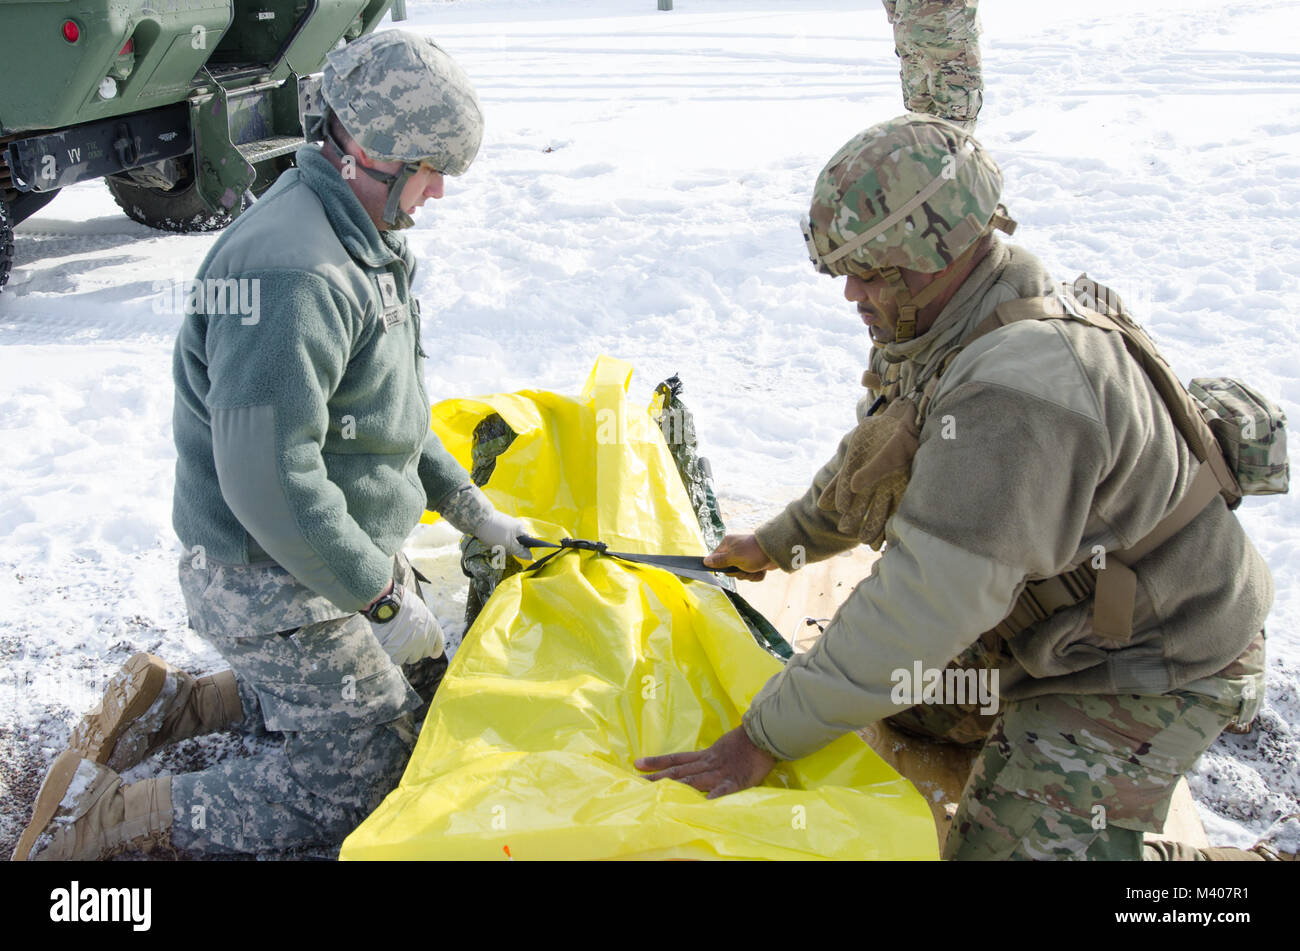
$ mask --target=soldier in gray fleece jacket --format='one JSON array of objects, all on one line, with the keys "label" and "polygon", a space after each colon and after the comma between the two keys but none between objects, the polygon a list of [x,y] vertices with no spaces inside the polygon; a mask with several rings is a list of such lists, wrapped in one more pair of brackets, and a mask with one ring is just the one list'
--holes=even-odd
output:
[{"label": "soldier in gray fleece jacket", "polygon": [[[469,79],[431,39],[385,30],[330,53],[323,76],[326,146],[300,148],[295,167],[217,240],[198,272],[201,301],[186,316],[175,347],[177,469],[173,519],[181,544],[180,581],[193,630],[226,659],[231,668],[199,679],[151,654],[137,653],[110,683],[100,706],[84,718],[51,768],[16,856],[25,859],[97,859],[122,849],[177,849],[193,855],[256,854],[302,848],[334,850],[398,782],[414,745],[419,711],[446,667],[442,632],[400,548],[426,509],[439,511],[454,527],[524,559],[524,523],[497,511],[430,431],[418,303],[412,290],[415,262],[400,231],[427,200],[442,198],[444,178],[467,170],[481,142],[482,114]],[[125,783],[120,775],[167,743],[223,730],[278,737],[278,744],[195,771]],[[217,306],[210,290],[235,293],[250,307]]]},{"label": "soldier in gray fleece jacket", "polygon": [[[1130,637],[1121,641],[1094,628],[1092,596],[1022,627],[1005,625],[1028,583],[1061,575],[1109,552],[1123,552],[1149,534],[1185,497],[1199,466],[1155,389],[1119,336],[1074,319],[1021,320],[971,338],[1001,304],[1060,291],[1035,256],[997,240],[993,227],[1013,227],[997,203],[1001,181],[996,165],[966,134],[937,120],[912,116],[871,128],[848,143],[822,171],[805,231],[818,268],[848,277],[844,296],[856,304],[875,344],[867,383],[877,410],[845,438],[806,494],[751,535],[729,536],[710,557],[712,565],[735,565],[755,577],[777,566],[788,572],[866,541],[885,551],[809,652],[797,656],[757,694],[738,728],[704,751],[647,758],[640,765],[718,796],[761,782],[775,761],[802,758],[847,732],[885,718],[912,732],[983,745],[945,847],[945,858],[1142,858],[1142,833],[1161,829],[1176,780],[1228,725],[1250,722],[1263,694],[1263,624],[1274,594],[1268,569],[1222,498],[1216,496],[1183,528],[1132,565],[1138,581]],[[1001,699],[983,707],[909,682],[913,671],[942,671],[948,665],[996,674]]]}]

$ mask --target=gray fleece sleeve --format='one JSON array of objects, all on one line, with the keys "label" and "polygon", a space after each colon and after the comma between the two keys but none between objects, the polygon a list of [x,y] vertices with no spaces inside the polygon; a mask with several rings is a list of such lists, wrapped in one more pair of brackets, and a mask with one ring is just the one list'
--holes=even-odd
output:
[{"label": "gray fleece sleeve", "polygon": [[468,487],[472,484],[468,473],[445,448],[435,433],[430,430],[425,439],[418,465],[418,473],[426,494],[426,508],[432,511],[440,511],[443,504],[457,491]]}]

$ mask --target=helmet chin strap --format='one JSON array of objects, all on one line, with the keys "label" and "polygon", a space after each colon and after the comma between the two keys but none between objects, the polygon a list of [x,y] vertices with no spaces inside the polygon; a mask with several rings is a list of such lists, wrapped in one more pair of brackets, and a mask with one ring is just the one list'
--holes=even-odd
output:
[{"label": "helmet chin strap", "polygon": [[914,295],[907,286],[898,267],[892,266],[875,269],[877,274],[890,285],[898,304],[899,318],[895,327],[894,343],[902,343],[912,340],[916,335],[916,323],[917,313],[942,295],[959,277],[964,278],[965,266],[985,242],[981,239],[974,242],[946,268],[943,276],[937,278]]},{"label": "helmet chin strap", "polygon": [[[414,219],[400,207],[400,198],[406,184],[420,170],[421,162],[406,162],[401,172],[387,173],[357,163],[358,167],[369,176],[388,187],[387,199],[381,219],[392,229],[397,230],[409,228],[414,225]],[[328,113],[321,118],[319,130],[323,135],[324,140],[329,143],[341,158],[348,154],[331,130]]]},{"label": "helmet chin strap", "polygon": [[400,207],[400,199],[406,184],[420,169],[420,163],[407,162],[401,172],[383,176],[372,169],[366,168],[367,173],[378,180],[391,182],[387,200],[383,214],[383,220],[393,229],[401,230],[414,225],[414,219]]}]

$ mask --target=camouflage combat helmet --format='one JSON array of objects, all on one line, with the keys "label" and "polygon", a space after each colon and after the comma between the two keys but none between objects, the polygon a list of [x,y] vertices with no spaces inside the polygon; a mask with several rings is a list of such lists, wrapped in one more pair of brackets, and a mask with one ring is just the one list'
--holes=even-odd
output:
[{"label": "camouflage combat helmet", "polygon": [[[373,158],[405,163],[404,171],[392,175],[364,168],[369,175],[391,186],[383,220],[394,227],[409,227],[413,222],[399,206],[400,191],[424,163],[444,175],[459,176],[467,170],[478,152],[483,133],[483,117],[478,98],[467,76],[451,57],[429,38],[397,30],[371,33],[330,54],[323,69],[321,97],[354,140]],[[321,126],[326,138],[343,154],[324,120]]]},{"label": "camouflage combat helmet", "polygon": [[812,260],[820,272],[832,275],[852,274],[864,280],[885,279],[894,289],[901,308],[895,341],[909,340],[915,331],[915,312],[941,294],[949,281],[938,279],[913,296],[904,283],[899,268],[934,275],[975,252],[980,237],[993,226],[1010,233],[1015,226],[999,203],[1002,181],[998,166],[969,134],[942,118],[911,114],[871,127],[850,140],[828,162],[818,177],[809,214],[801,223]]}]

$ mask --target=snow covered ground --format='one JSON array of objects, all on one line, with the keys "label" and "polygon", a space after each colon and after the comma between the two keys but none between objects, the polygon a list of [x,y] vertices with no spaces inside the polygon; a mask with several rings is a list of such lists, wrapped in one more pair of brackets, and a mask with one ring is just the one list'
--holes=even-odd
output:
[{"label": "snow covered ground", "polygon": [[[635,397],[679,371],[732,528],[754,527],[801,489],[850,424],[870,343],[839,282],[813,273],[797,227],[817,171],[836,148],[861,128],[902,112],[891,33],[875,0],[678,0],[674,12],[657,12],[654,0],[408,0],[410,27],[434,35],[476,82],[489,122],[480,159],[409,232],[418,257],[432,398],[529,388],[576,391],[598,353],[612,353],[636,364]],[[1300,2],[1199,0],[1095,0],[1085,5],[999,0],[983,10],[986,95],[979,135],[1002,165],[1019,243],[1037,252],[1062,279],[1085,271],[1120,291],[1182,376],[1243,376],[1300,419],[1300,52]],[[165,236],[125,219],[101,182],[73,186],[18,230],[14,273],[0,300],[0,656],[0,853],[13,848],[44,770],[122,660],[144,648],[195,670],[215,668],[220,659],[187,630],[174,570],[179,547],[172,531],[171,348],[179,318],[169,305],[173,283],[190,278],[215,236]],[[1300,802],[1300,495],[1246,501],[1240,516],[1275,574],[1267,704],[1255,733],[1218,740],[1190,780],[1211,841],[1248,846],[1275,817]],[[191,743],[150,766],[183,770],[243,751],[237,739]],[[416,539],[452,603],[460,591],[445,536],[429,530]]]}]

